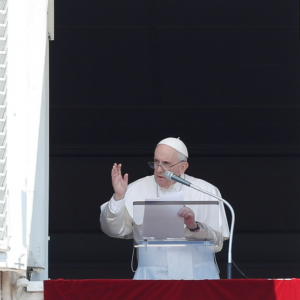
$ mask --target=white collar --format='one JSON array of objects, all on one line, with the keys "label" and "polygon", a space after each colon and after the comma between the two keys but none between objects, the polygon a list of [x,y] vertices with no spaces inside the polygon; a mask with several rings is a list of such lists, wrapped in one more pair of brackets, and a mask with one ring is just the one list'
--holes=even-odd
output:
[{"label": "white collar", "polygon": [[[165,196],[169,194],[179,192],[181,189],[183,184],[176,182],[168,188],[163,188],[157,185],[157,197],[160,197]],[[179,176],[182,177],[184,177],[184,174],[183,174]]]}]

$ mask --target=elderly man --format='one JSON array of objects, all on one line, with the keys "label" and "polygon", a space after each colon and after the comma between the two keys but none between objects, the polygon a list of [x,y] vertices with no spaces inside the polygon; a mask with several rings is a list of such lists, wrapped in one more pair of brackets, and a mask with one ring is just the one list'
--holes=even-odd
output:
[{"label": "elderly man", "polygon": [[[101,206],[100,220],[102,231],[111,237],[124,238],[133,238],[133,202],[147,199],[161,198],[182,191],[184,196],[184,200],[195,200],[200,201],[217,199],[168,179],[164,175],[165,171],[170,171],[201,188],[220,197],[218,189],[207,182],[190,176],[185,173],[189,165],[187,161],[188,153],[186,146],[179,138],[166,138],[158,143],[154,155],[154,162],[149,164],[154,170],[154,175],[142,178],[128,185],[128,174],[122,176],[121,169],[121,164],[114,164],[111,171],[112,182],[114,193],[112,198]],[[209,258],[195,246],[192,250],[185,247],[162,247],[158,249],[149,249],[149,259],[140,263],[133,279],[219,279],[218,268],[214,265],[213,271],[207,266],[212,262],[208,262]],[[185,205],[177,214],[184,219],[185,228],[184,233],[185,238],[189,240],[209,240],[214,241],[214,252],[220,251],[223,245],[223,241],[229,237],[229,231],[223,203],[219,203],[219,211],[217,215],[210,205]]]}]

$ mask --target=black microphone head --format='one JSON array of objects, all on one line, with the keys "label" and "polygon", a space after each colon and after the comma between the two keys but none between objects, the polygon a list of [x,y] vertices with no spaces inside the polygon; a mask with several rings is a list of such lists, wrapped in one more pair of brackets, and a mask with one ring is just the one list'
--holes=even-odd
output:
[{"label": "black microphone head", "polygon": [[168,180],[172,180],[172,175],[173,177],[174,173],[170,171],[166,171],[164,174],[165,178],[170,179]]}]

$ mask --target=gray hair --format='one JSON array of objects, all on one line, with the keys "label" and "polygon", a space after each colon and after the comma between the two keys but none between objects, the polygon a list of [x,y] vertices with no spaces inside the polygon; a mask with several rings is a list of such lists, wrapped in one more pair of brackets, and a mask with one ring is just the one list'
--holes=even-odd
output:
[{"label": "gray hair", "polygon": [[180,152],[178,152],[178,155],[179,161],[183,161],[187,162],[187,157],[183,154]]}]

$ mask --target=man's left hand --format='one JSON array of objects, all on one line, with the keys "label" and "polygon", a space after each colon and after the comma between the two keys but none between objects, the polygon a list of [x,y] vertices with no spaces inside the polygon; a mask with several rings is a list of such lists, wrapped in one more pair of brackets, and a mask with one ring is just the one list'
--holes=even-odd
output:
[{"label": "man's left hand", "polygon": [[197,226],[195,219],[195,215],[193,211],[189,208],[185,206],[183,207],[182,207],[178,213],[178,215],[183,218],[184,218],[184,223],[187,227],[193,229],[191,228],[196,228]]}]

